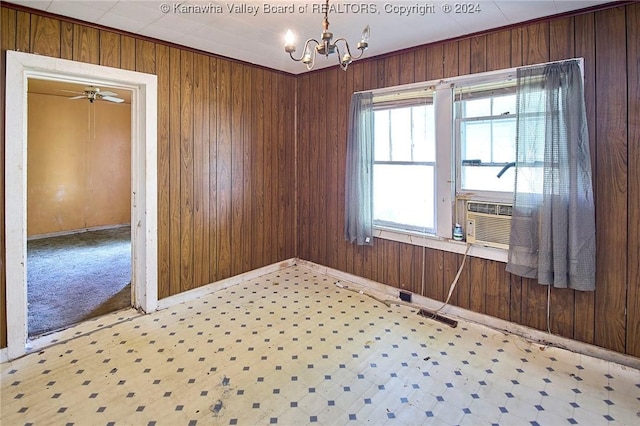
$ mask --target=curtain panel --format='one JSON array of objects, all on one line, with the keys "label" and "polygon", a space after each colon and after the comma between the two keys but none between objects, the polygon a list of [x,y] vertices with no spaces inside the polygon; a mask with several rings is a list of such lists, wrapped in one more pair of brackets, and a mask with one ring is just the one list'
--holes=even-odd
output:
[{"label": "curtain panel", "polygon": [[358,245],[373,245],[373,197],[372,193],[373,175],[373,141],[374,129],[373,106],[373,93],[356,93],[352,94],[348,127],[345,184],[345,240]]},{"label": "curtain panel", "polygon": [[518,69],[517,76],[516,180],[507,271],[521,276],[536,279],[541,284],[586,291],[595,290],[595,266],[596,262],[595,213],[589,145],[582,77],[578,61],[568,61]]}]

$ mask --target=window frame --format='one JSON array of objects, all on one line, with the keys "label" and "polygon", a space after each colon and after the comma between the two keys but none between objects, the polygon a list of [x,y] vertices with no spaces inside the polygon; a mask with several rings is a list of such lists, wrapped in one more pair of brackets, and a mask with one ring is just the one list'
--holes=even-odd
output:
[{"label": "window frame", "polygon": [[[385,111],[389,113],[389,119],[391,116],[391,111],[395,109],[410,108],[433,105],[435,106],[435,92],[431,86],[429,86],[417,91],[413,90],[402,91],[391,94],[383,94],[377,98],[374,96],[373,106],[374,114],[380,111]],[[375,165],[381,165],[404,166],[426,166],[433,167],[434,181],[434,203],[436,198],[435,178],[437,174],[436,167],[436,158],[432,161],[393,160],[392,149],[392,138],[389,137],[389,160],[376,160],[375,155],[376,149],[375,135],[374,137],[374,157],[373,161],[375,177]],[[387,229],[400,230],[406,232],[414,232],[429,235],[436,231],[436,209],[434,205],[434,228],[427,228],[423,226],[404,224],[391,221],[373,218],[374,229]],[[374,183],[373,198],[375,207],[375,185]],[[413,125],[413,112],[412,110],[411,119]],[[412,125],[411,134],[413,140],[413,127]],[[414,159],[413,146],[411,156]],[[389,131],[391,136],[391,126],[389,126]]]},{"label": "window frame", "polygon": [[[452,142],[456,153],[455,164],[455,193],[457,199],[472,199],[475,201],[481,201],[501,203],[512,203],[515,188],[511,192],[502,191],[497,191],[466,189],[462,187],[463,182],[462,175],[462,157],[463,145],[462,135],[461,122],[488,121],[492,122],[509,119],[517,119],[516,112],[508,114],[495,115],[466,118],[458,117],[459,111],[456,110],[458,101],[454,92],[453,109],[454,107],[454,139]],[[484,167],[504,165],[504,163],[483,163]],[[507,86],[515,86],[510,82],[505,85],[496,87],[501,89]],[[492,99],[497,96],[486,96],[486,98]],[[456,215],[459,220],[464,219]],[[493,145],[493,137],[491,142]]]}]

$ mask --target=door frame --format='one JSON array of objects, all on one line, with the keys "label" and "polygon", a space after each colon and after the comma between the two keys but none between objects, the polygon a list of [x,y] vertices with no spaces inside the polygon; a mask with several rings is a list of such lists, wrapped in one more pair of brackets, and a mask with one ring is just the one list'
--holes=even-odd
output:
[{"label": "door frame", "polygon": [[14,51],[6,51],[5,189],[5,234],[7,357],[10,361],[28,352],[27,303],[27,217],[26,213],[27,191],[27,79],[42,79],[66,81],[132,90],[131,127],[132,165],[131,202],[132,274],[132,306],[146,313],[154,312],[157,308],[157,79],[154,75]]}]

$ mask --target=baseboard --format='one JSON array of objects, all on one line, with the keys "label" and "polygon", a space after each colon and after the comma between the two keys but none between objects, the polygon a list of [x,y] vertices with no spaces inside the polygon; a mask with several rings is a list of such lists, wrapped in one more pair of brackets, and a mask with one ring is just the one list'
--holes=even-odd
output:
[{"label": "baseboard", "polygon": [[231,277],[200,287],[158,300],[158,310],[166,309],[177,304],[183,303],[236,285],[249,280],[296,265],[298,259],[292,258],[287,260],[269,265]]},{"label": "baseboard", "polygon": [[0,350],[0,363],[4,363],[8,361],[8,357],[7,348],[3,348],[1,349]]},{"label": "baseboard", "polygon": [[130,227],[130,224],[116,224],[114,225],[107,225],[91,227],[65,231],[54,232],[52,233],[40,234],[27,237],[27,241],[42,239],[47,238],[63,236],[77,234],[87,232],[104,230],[115,229],[123,227]]},{"label": "baseboard", "polygon": [[[640,370],[640,358],[615,352],[601,347],[559,336],[504,320],[451,305],[447,305],[438,312],[443,316],[453,317],[485,326],[497,330],[520,336],[532,342],[545,346],[554,346],[574,352],[616,363]],[[382,299],[399,300],[399,289],[394,287],[308,261],[297,259],[297,264],[312,271],[330,276],[338,280],[343,280],[354,284],[372,295]],[[442,306],[442,302],[412,293],[412,303],[429,310],[437,310]]]}]

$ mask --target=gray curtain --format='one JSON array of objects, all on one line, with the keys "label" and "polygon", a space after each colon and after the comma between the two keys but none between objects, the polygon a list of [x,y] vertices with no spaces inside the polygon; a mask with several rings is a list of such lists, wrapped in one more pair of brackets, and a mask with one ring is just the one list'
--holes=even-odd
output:
[{"label": "gray curtain", "polygon": [[373,109],[373,94],[369,93],[356,93],[352,95],[348,127],[345,184],[345,239],[351,243],[355,242],[359,245],[373,245],[373,198],[372,193],[373,171],[373,134],[374,130]]},{"label": "gray curtain", "polygon": [[595,290],[595,211],[592,188],[592,178],[583,85],[578,61],[556,63],[519,69],[517,75],[516,183],[507,271],[525,277],[536,279],[541,284],[586,291]]}]

